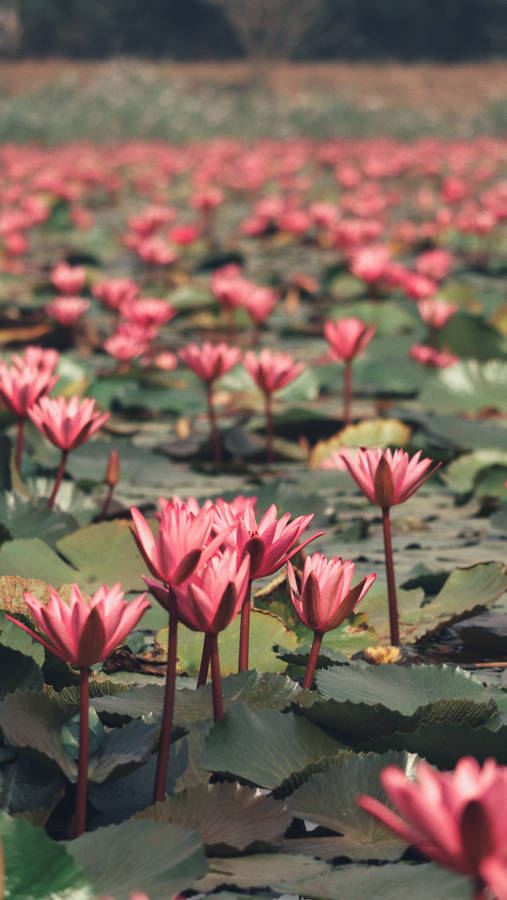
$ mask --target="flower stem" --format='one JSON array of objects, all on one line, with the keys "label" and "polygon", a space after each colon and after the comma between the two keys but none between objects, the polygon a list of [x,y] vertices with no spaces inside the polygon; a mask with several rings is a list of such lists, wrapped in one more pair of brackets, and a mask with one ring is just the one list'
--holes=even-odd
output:
[{"label": "flower stem", "polygon": [[19,473],[21,468],[22,454],[23,449],[24,437],[25,418],[21,416],[18,419],[17,435],[16,446],[15,461],[16,467]]},{"label": "flower stem", "polygon": [[87,791],[88,769],[89,731],[89,684],[90,668],[80,668],[80,705],[79,738],[78,779],[77,785],[76,808],[74,831],[74,837],[78,837],[84,833],[86,824]]},{"label": "flower stem", "polygon": [[216,634],[211,634],[206,636],[210,638],[211,664],[213,703],[214,720],[217,721],[224,717],[224,713],[221,680],[218,645],[218,638]]},{"label": "flower stem", "polygon": [[348,425],[350,421],[351,393],[351,363],[349,359],[344,362],[343,385],[343,419],[344,425]]},{"label": "flower stem", "polygon": [[248,669],[249,661],[249,642],[250,620],[251,598],[251,582],[250,580],[244,602],[241,610],[240,631],[239,655],[238,666],[238,673]]},{"label": "flower stem", "polygon": [[95,520],[96,523],[100,522],[104,520],[107,514],[113,496],[114,490],[115,485],[108,485],[107,492],[105,497],[99,514]]},{"label": "flower stem", "polygon": [[177,628],[178,622],[175,609],[169,612],[169,632],[167,668],[161,730],[154,790],[154,802],[160,802],[164,799],[171,739],[175,698],[177,647]]},{"label": "flower stem", "polygon": [[63,450],[59,466],[53,487],[51,494],[47,502],[47,509],[52,509],[54,505],[58,491],[60,487],[64,475],[69,451]]},{"label": "flower stem", "polygon": [[213,400],[213,391],[212,382],[206,382],[206,388],[208,411],[211,431],[215,464],[220,464],[222,461],[222,457],[219,433],[217,422],[216,412]]},{"label": "flower stem", "polygon": [[480,877],[475,879],[474,885],[474,889],[473,900],[487,900],[487,887],[484,883]]},{"label": "flower stem", "polygon": [[383,530],[385,561],[386,574],[388,591],[389,618],[390,630],[390,641],[392,646],[398,646],[400,642],[399,637],[399,627],[395,579],[392,546],[390,521],[389,514],[389,507],[382,510],[383,522]]},{"label": "flower stem", "polygon": [[267,462],[272,464],[274,457],[274,449],[273,442],[274,436],[273,427],[272,404],[272,396],[270,392],[266,391],[265,394],[265,408],[266,430],[266,442]]},{"label": "flower stem", "polygon": [[311,687],[323,637],[323,632],[314,631],[314,635],[312,645],[306,668],[305,675],[302,683],[302,687],[309,690]]},{"label": "flower stem", "polygon": [[200,668],[197,683],[197,687],[203,686],[206,684],[211,656],[210,635],[205,634],[202,653]]}]

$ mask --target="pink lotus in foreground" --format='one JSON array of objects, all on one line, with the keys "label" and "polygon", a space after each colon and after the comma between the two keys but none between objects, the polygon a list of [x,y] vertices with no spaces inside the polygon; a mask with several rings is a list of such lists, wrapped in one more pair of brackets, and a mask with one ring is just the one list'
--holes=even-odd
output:
[{"label": "pink lotus in foreground", "polygon": [[89,601],[85,600],[77,584],[72,585],[69,604],[50,586],[50,597],[47,606],[27,591],[23,593],[24,599],[37,625],[46,637],[43,637],[28,627],[9,616],[11,620],[61,659],[79,668],[88,668],[106,658],[125,638],[136,625],[150,604],[146,600],[146,592],[140,595],[129,603],[125,601],[121,586],[118,582],[111,589],[103,585]]},{"label": "pink lotus in foreground", "polygon": [[338,627],[353,610],[369,589],[375,580],[376,574],[365,576],[353,588],[354,564],[349,560],[345,562],[335,557],[329,560],[318,552],[305,560],[300,589],[297,584],[294,569],[291,563],[287,563],[288,586],[292,603],[298,616],[315,634],[303,682],[303,688],[311,688],[312,681],[324,633]]},{"label": "pink lotus in foreground", "polygon": [[357,801],[359,806],[372,814],[395,833],[442,866],[470,877],[474,880],[475,900],[486,900],[486,888],[490,889],[497,900],[507,899],[507,821],[505,814],[507,799],[507,767],[497,765],[493,759],[487,759],[482,768],[473,757],[462,757],[453,772],[439,772],[423,762],[418,763],[415,781],[408,778],[402,770],[394,766],[387,767],[379,777],[388,797],[401,816],[375,798],[363,794]]}]

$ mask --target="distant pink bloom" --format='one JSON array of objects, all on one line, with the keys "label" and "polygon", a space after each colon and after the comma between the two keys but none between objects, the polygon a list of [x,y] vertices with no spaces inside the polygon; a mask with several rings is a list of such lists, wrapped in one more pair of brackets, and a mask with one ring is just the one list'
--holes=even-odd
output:
[{"label": "distant pink bloom", "polygon": [[410,349],[410,355],[415,361],[424,365],[437,368],[450,366],[459,361],[459,357],[445,351],[440,351],[433,347],[427,345],[415,344]]},{"label": "distant pink bloom", "polygon": [[145,237],[150,235],[159,228],[172,222],[176,216],[176,211],[173,207],[151,205],[145,208],[139,216],[131,216],[128,220],[128,227],[132,230]]},{"label": "distant pink bloom", "polygon": [[177,310],[167,301],[162,299],[148,297],[150,298],[128,299],[121,307],[121,314],[135,324],[144,327],[154,326],[159,327],[171,320],[177,314]]},{"label": "distant pink bloom", "polygon": [[66,263],[60,263],[54,267],[51,273],[51,280],[58,291],[67,296],[78,296],[84,287],[86,280],[86,271],[84,267],[80,266],[71,266]]},{"label": "distant pink bloom", "polygon": [[354,564],[349,560],[344,562],[336,557],[329,559],[319,553],[315,553],[305,559],[300,589],[297,584],[294,570],[291,562],[287,563],[288,582],[291,600],[299,618],[312,630],[321,633],[335,629],[343,622],[365,595],[375,580],[377,574],[371,574],[362,578],[355,587],[351,587],[354,574]]},{"label": "distant pink bloom", "polygon": [[71,296],[56,297],[52,302],[45,305],[45,309],[46,313],[56,320],[62,325],[66,327],[72,326],[83,314],[87,312],[90,306],[90,301],[84,298]]},{"label": "distant pink bloom", "polygon": [[117,310],[126,302],[136,297],[139,290],[138,285],[130,279],[126,278],[112,278],[101,281],[95,284],[92,290],[93,295],[111,309]]},{"label": "distant pink bloom", "polygon": [[22,234],[15,232],[8,232],[2,235],[6,252],[11,256],[21,256],[28,250],[28,242],[24,234]]},{"label": "distant pink bloom", "polygon": [[282,389],[298,377],[305,368],[304,364],[296,362],[290,355],[281,351],[273,352],[265,348],[257,357],[251,350],[246,352],[243,361],[244,366],[260,390],[267,394],[273,393]]},{"label": "distant pink bloom", "polygon": [[23,592],[24,600],[38,627],[44,633],[43,637],[12,617],[7,617],[61,659],[78,668],[89,668],[109,656],[134,628],[150,605],[146,600],[146,593],[141,594],[129,603],[125,602],[120,582],[109,588],[103,585],[88,602],[83,597],[76,583],[72,585],[70,603],[66,603],[50,585],[50,596],[47,606],[27,591]]},{"label": "distant pink bloom", "polygon": [[110,417],[110,413],[99,414],[95,409],[95,400],[91,398],[86,398],[81,401],[76,395],[67,400],[63,397],[51,398],[42,396],[39,400],[37,405],[28,410],[28,414],[39,431],[55,446],[65,452],[75,449],[87,441],[93,434],[97,432]]},{"label": "distant pink bloom", "polygon": [[335,322],[327,321],[324,324],[324,335],[330,346],[330,353],[333,359],[347,362],[356,357],[370,342],[376,330],[373,326],[369,327],[359,319],[355,317],[341,318]]},{"label": "distant pink bloom", "polygon": [[474,757],[462,757],[453,772],[439,772],[423,761],[417,764],[415,781],[407,777],[403,770],[395,766],[386,767],[379,778],[390,801],[399,811],[401,816],[375,798],[365,795],[358,797],[358,805],[428,857],[444,867],[472,878],[476,887],[487,885],[498,900],[507,899],[507,826],[504,812],[507,801],[507,766],[498,766],[494,759],[487,759],[482,768]]},{"label": "distant pink bloom", "polygon": [[161,237],[155,235],[146,238],[138,242],[134,249],[137,254],[145,264],[150,265],[166,266],[175,262],[178,258],[178,253]]},{"label": "distant pink bloom", "polygon": [[181,224],[170,229],[167,235],[168,239],[170,242],[179,246],[185,246],[193,243],[201,237],[201,231],[197,226],[189,224],[187,225]]},{"label": "distant pink bloom", "polygon": [[178,366],[178,357],[170,351],[164,351],[154,356],[152,363],[158,368],[167,371],[172,371]]},{"label": "distant pink bloom", "polygon": [[244,300],[244,307],[251,318],[255,323],[260,324],[267,319],[275,306],[279,298],[279,294],[271,288],[253,285],[251,290],[246,292]]},{"label": "distant pink bloom", "polygon": [[408,271],[407,272],[400,286],[409,299],[420,300],[433,297],[437,291],[438,287],[435,281],[419,274]]},{"label": "distant pink bloom", "polygon": [[220,205],[223,201],[224,197],[223,191],[219,188],[215,187],[210,187],[206,189],[195,193],[191,198],[190,202],[193,207],[201,211],[208,211],[213,209]]},{"label": "distant pink bloom", "polygon": [[205,342],[200,346],[196,344],[191,344],[179,351],[179,356],[183,363],[193,370],[203,381],[209,384],[225,374],[238,363],[241,357],[241,352],[239,348],[231,347],[224,343],[214,345],[209,342]]},{"label": "distant pink bloom", "polygon": [[104,347],[106,352],[121,362],[126,362],[130,360],[137,359],[147,352],[149,345],[145,331],[141,334],[137,333],[129,333],[122,329],[120,329],[104,341]]},{"label": "distant pink bloom", "polygon": [[421,253],[416,260],[416,268],[418,273],[436,281],[440,281],[448,275],[452,267],[453,261],[453,256],[449,251],[442,249],[434,249]]},{"label": "distant pink bloom", "polygon": [[452,303],[434,298],[421,299],[417,303],[418,311],[424,323],[434,329],[441,329],[455,314],[459,308],[457,304]]},{"label": "distant pink bloom", "polygon": [[58,376],[52,375],[50,371],[39,370],[26,366],[22,368],[15,365],[9,367],[4,363],[0,363],[0,396],[8,409],[20,418],[25,418],[30,410],[41,397],[50,392],[58,380]]},{"label": "distant pink bloom", "polygon": [[249,558],[246,556],[240,559],[236,551],[227,547],[223,552],[218,552],[207,561],[204,566],[200,566],[183,585],[174,587],[173,592],[176,601],[178,619],[191,629],[211,634],[216,634],[225,629],[239,612],[245,599],[249,581]]},{"label": "distant pink bloom", "polygon": [[[372,502],[384,509],[402,503],[412,496],[425,481],[441,466],[440,462],[430,470],[432,460],[428,458],[421,459],[421,450],[411,457],[402,448],[392,452],[389,448],[384,451],[379,448],[375,449],[359,448],[353,451],[348,449],[339,452],[352,477],[364,495]],[[379,471],[379,464],[384,461]]]},{"label": "distant pink bloom", "polygon": [[230,264],[217,269],[211,277],[210,284],[211,290],[221,305],[226,309],[232,310],[244,305],[247,296],[251,289],[252,283],[242,276],[240,267],[235,264]]},{"label": "distant pink bloom", "polygon": [[350,265],[351,272],[358,278],[370,284],[378,281],[383,277],[387,264],[389,263],[390,255],[388,248],[382,244],[375,244],[358,249],[353,253]]}]

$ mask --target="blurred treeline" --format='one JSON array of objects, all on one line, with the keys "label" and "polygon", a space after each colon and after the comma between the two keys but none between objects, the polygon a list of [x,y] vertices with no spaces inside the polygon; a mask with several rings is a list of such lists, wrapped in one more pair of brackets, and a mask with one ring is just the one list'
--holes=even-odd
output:
[{"label": "blurred treeline", "polygon": [[[97,59],[115,55],[131,55],[179,60],[223,60],[255,55],[257,46],[259,56],[305,60],[362,59],[435,60],[448,62],[503,56],[507,54],[507,0],[341,0],[313,0],[292,0],[289,15],[283,5],[272,0],[268,16],[264,16],[265,27],[272,30],[275,40],[262,44],[262,35],[249,44],[231,13],[230,0],[0,0],[0,14],[11,16],[12,42],[3,50],[19,57],[55,55]],[[304,13],[305,17],[296,39],[287,44],[283,39],[285,25]],[[259,2],[266,4],[266,0],[232,0],[244,23]],[[12,23],[12,14],[17,16],[17,32]]]}]

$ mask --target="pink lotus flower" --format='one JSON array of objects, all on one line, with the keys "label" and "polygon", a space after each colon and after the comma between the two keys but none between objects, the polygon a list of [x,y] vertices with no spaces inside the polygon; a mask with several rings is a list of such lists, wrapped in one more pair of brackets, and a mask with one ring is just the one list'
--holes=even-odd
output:
[{"label": "pink lotus flower", "polygon": [[380,506],[382,513],[383,531],[388,598],[391,645],[397,646],[399,642],[399,625],[390,523],[390,510],[391,506],[404,502],[440,467],[440,462],[430,470],[432,459],[421,459],[421,451],[417,452],[411,459],[405,451],[399,449],[392,453],[390,449],[383,451],[379,449],[360,449],[356,451],[347,450],[341,451],[340,455],[363,494],[372,502]]},{"label": "pink lotus flower", "polygon": [[[402,503],[412,496],[425,481],[441,466],[440,462],[429,471],[432,461],[428,458],[421,459],[421,451],[417,452],[412,458],[402,449],[395,450],[367,449],[360,448],[356,451],[344,450],[339,453],[354,480],[364,495],[373,503],[379,505],[383,509]],[[384,461],[379,473],[379,466],[382,460]]]},{"label": "pink lotus flower", "polygon": [[53,398],[41,397],[37,405],[29,409],[29,415],[38,430],[55,446],[63,451],[68,452],[80,446],[99,430],[110,417],[110,413],[99,414],[95,409],[95,400],[89,397],[81,401],[76,395],[67,400],[63,397]]},{"label": "pink lotus flower", "polygon": [[68,296],[72,296],[80,294],[86,282],[86,271],[84,267],[80,266],[73,267],[65,263],[60,263],[54,267],[51,273],[51,280],[55,287],[63,294]]},{"label": "pink lotus flower", "polygon": [[414,344],[410,349],[410,355],[415,361],[424,365],[436,368],[445,367],[453,365],[459,361],[459,357],[446,351],[440,351],[433,347],[420,344]]},{"label": "pink lotus flower", "polygon": [[440,281],[448,275],[452,267],[453,261],[452,253],[443,249],[429,250],[419,255],[416,261],[416,268],[418,273],[436,281]]},{"label": "pink lotus flower", "polygon": [[178,366],[178,359],[176,355],[170,351],[163,351],[155,356],[153,359],[153,364],[158,368],[165,371],[172,371]]},{"label": "pink lotus flower", "polygon": [[221,305],[228,310],[233,310],[243,305],[248,294],[251,289],[251,282],[242,276],[240,267],[235,264],[229,264],[216,270],[212,276],[210,282],[211,290]]},{"label": "pink lotus flower", "polygon": [[358,278],[370,284],[377,282],[383,277],[386,267],[389,262],[390,254],[388,248],[382,244],[376,244],[361,248],[355,251],[351,259],[350,268],[351,272]]},{"label": "pink lotus flower", "polygon": [[305,674],[302,684],[304,688],[310,689],[324,633],[338,627],[354,609],[375,581],[376,573],[366,576],[353,588],[354,565],[350,560],[345,562],[335,557],[329,560],[319,553],[315,553],[310,557],[306,558],[304,566],[300,590],[297,584],[294,570],[291,562],[286,563],[290,596],[298,617],[314,632],[314,636]]},{"label": "pink lotus flower", "polygon": [[242,557],[247,553],[250,558],[250,580],[273,574],[288,560],[309,543],[324,533],[319,532],[301,542],[297,543],[313,518],[313,514],[297,517],[291,521],[289,512],[285,514],[279,519],[276,505],[272,504],[257,524],[252,503],[248,501],[243,512],[239,514],[231,505],[217,502],[215,516],[215,528],[221,530],[228,526],[236,526],[228,541]]},{"label": "pink lotus flower", "polygon": [[118,310],[126,302],[133,299],[137,296],[139,288],[135,282],[127,278],[116,278],[104,280],[95,284],[92,290],[93,295],[102,302],[109,308],[113,310]]},{"label": "pink lotus flower", "polygon": [[45,309],[46,313],[57,320],[62,326],[69,327],[73,325],[83,314],[87,312],[90,306],[90,301],[80,297],[66,296],[57,297],[51,302],[45,305]]},{"label": "pink lotus flower", "polygon": [[277,292],[267,287],[252,285],[251,290],[246,292],[243,305],[251,319],[258,325],[265,321],[268,317],[277,303],[279,296]]},{"label": "pink lotus flower", "polygon": [[196,344],[190,344],[178,352],[183,363],[189,367],[205,382],[209,384],[225,374],[235,365],[239,362],[241,355],[239,348],[231,347],[224,343],[214,345],[206,341],[200,346]]},{"label": "pink lotus flower", "polygon": [[297,363],[289,354],[282,352],[273,352],[265,348],[257,357],[251,350],[245,353],[243,364],[256,384],[266,395],[279,391],[298,377],[305,368],[304,363]]},{"label": "pink lotus flower", "polygon": [[424,323],[433,329],[441,329],[455,314],[459,308],[457,304],[452,303],[434,298],[426,298],[418,301],[417,305],[419,313]]},{"label": "pink lotus flower", "polygon": [[120,362],[125,363],[133,359],[137,359],[147,352],[149,348],[149,341],[144,330],[141,334],[138,332],[132,333],[120,328],[108,338],[104,342],[104,348],[109,355],[112,356]]},{"label": "pink lotus flower", "polygon": [[409,779],[402,770],[394,766],[386,767],[379,778],[391,803],[399,810],[401,816],[373,797],[362,795],[357,801],[359,806],[373,815],[400,837],[416,847],[428,857],[444,867],[473,878],[477,900],[485,897],[484,890],[487,885],[497,899],[507,898],[507,826],[505,816],[505,805],[507,801],[507,767],[497,765],[493,759],[487,759],[482,768],[473,757],[462,757],[453,772],[439,772],[423,762],[418,763],[415,780]]},{"label": "pink lotus flower", "polygon": [[138,242],[133,248],[143,262],[147,265],[165,266],[173,263],[179,258],[177,253],[161,236],[153,235]]},{"label": "pink lotus flower", "polygon": [[37,625],[46,637],[41,636],[12,617],[8,617],[58,657],[76,667],[87,668],[105,659],[125,638],[136,625],[150,604],[146,600],[146,592],[140,595],[129,603],[125,602],[121,586],[118,582],[109,590],[104,584],[87,603],[76,584],[72,585],[70,603],[66,603],[50,585],[50,597],[47,606],[29,592],[23,592],[24,599]]},{"label": "pink lotus flower", "polygon": [[22,354],[11,354],[11,361],[12,365],[21,370],[27,367],[42,372],[53,373],[58,364],[59,358],[59,354],[57,350],[51,349],[46,349],[39,346],[27,346],[24,350]]},{"label": "pink lotus flower", "polygon": [[[177,503],[167,502],[161,510],[157,539],[156,540],[147,521],[136,507],[130,508],[133,521],[132,533],[139,549],[150,571],[157,580],[172,587],[179,585],[192,575],[198,566],[202,566],[216,551],[223,542],[222,534],[217,539],[209,540],[214,518],[213,509],[205,509],[196,514],[189,511],[186,506]],[[154,586],[151,579],[144,578],[151,591]],[[160,602],[162,597],[160,593],[155,595]]]},{"label": "pink lotus flower", "polygon": [[123,303],[120,310],[122,315],[134,324],[144,328],[156,327],[158,328],[169,321],[177,314],[177,310],[166,300],[151,297],[147,298],[131,299]]},{"label": "pink lotus flower", "polygon": [[365,595],[375,580],[376,574],[366,576],[352,589],[352,581],[354,574],[354,564],[349,560],[345,562],[335,557],[328,561],[320,552],[306,558],[304,566],[300,589],[298,588],[292,563],[287,562],[288,580],[290,596],[298,617],[313,631],[323,633],[338,627]]},{"label": "pink lotus flower", "polygon": [[168,239],[170,242],[179,246],[186,246],[193,243],[201,237],[201,231],[197,226],[189,224],[185,225],[181,224],[170,229],[167,235]]},{"label": "pink lotus flower", "polygon": [[324,324],[324,335],[330,346],[330,354],[333,359],[346,362],[352,360],[368,345],[376,331],[374,326],[369,327],[359,319],[355,317],[341,318],[335,322],[327,321]]},{"label": "pink lotus flower", "polygon": [[210,634],[217,634],[226,628],[241,609],[245,598],[249,579],[249,559],[247,555],[241,560],[235,550],[228,548],[211,557],[204,565],[199,567],[182,586],[173,587],[173,594],[176,600],[178,617],[186,626],[195,631],[200,631]]},{"label": "pink lotus flower", "polygon": [[0,363],[0,397],[10,411],[20,418],[26,418],[28,412],[42,396],[50,392],[58,380],[58,376],[52,375],[50,371],[37,369],[28,365],[22,367],[15,365],[9,367],[4,363]]},{"label": "pink lotus flower", "polygon": [[408,271],[407,272],[400,286],[409,299],[420,300],[435,296],[438,286],[435,281],[419,274]]}]

